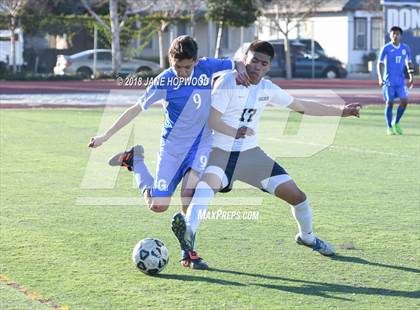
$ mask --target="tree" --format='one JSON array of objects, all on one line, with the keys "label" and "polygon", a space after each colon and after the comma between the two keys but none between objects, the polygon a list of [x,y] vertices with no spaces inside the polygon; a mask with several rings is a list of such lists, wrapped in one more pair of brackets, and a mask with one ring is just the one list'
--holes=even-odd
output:
[{"label": "tree", "polygon": [[196,13],[204,4],[204,1],[200,0],[188,0],[188,4],[190,16],[190,35],[193,37],[195,37],[195,33],[196,19],[197,18]]},{"label": "tree", "polygon": [[276,30],[282,33],[284,37],[284,45],[286,60],[286,79],[292,79],[291,62],[291,57],[289,39],[290,32],[304,20],[312,14],[315,10],[331,1],[332,0],[272,0],[268,1],[264,0],[260,0],[260,4],[262,15],[266,17],[272,15],[276,18],[271,18],[272,24]]},{"label": "tree", "polygon": [[220,51],[221,39],[223,30],[223,26],[246,27],[255,21],[259,15],[259,10],[255,0],[207,0],[208,10],[206,15],[208,19],[218,23],[218,31],[216,43],[215,58],[219,57]]},{"label": "tree", "polygon": [[161,0],[157,2],[155,11],[156,11],[155,17],[159,21],[156,25],[156,30],[158,34],[159,50],[159,58],[160,68],[163,69],[165,68],[165,59],[163,47],[163,33],[168,27],[172,23],[179,18],[180,13],[182,13],[183,5],[183,0]]},{"label": "tree", "polygon": [[121,59],[120,32],[124,26],[131,11],[132,6],[134,3],[138,6],[141,6],[143,10],[147,10],[154,5],[154,1],[131,0],[131,1],[126,0],[121,3],[123,8],[123,13],[121,17],[119,15],[119,0],[95,0],[90,2],[94,4],[99,5],[103,4],[109,1],[109,7],[110,25],[105,22],[92,8],[92,5],[87,2],[87,0],[81,0],[82,4],[93,18],[111,34],[112,65],[112,70],[114,73],[118,73],[121,66]]},{"label": "tree", "polygon": [[9,19],[9,29],[11,33],[10,38],[11,47],[12,63],[12,67],[13,73],[16,73],[16,46],[15,33],[17,26],[17,19],[27,2],[26,0],[0,0],[0,9],[8,15]]}]

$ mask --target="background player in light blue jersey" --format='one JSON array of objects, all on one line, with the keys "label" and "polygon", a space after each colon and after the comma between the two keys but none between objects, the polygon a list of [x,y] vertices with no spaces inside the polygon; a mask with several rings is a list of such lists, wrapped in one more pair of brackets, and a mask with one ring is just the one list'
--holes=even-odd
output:
[{"label": "background player in light blue jersey", "polygon": [[207,126],[207,122],[210,109],[211,87],[211,82],[213,75],[221,71],[230,70],[235,67],[238,71],[237,82],[245,86],[249,85],[249,79],[243,63],[211,58],[205,58],[197,59],[198,47],[194,39],[189,36],[179,36],[171,44],[168,54],[171,67],[163,71],[146,90],[135,105],[126,110],[120,117],[104,134],[91,138],[89,146],[94,148],[100,146],[119,130],[135,118],[143,110],[147,110],[153,103],[164,102],[165,119],[162,131],[160,150],[156,170],[156,175],[154,179],[145,164],[143,147],[139,145],[133,147],[127,151],[119,153],[111,158],[109,164],[124,166],[133,171],[140,190],[144,196],[150,209],[156,212],[162,212],[168,209],[172,196],[177,186],[183,178],[181,193],[182,203],[185,211],[189,204],[201,174],[206,166],[211,144],[211,132]]},{"label": "background player in light blue jersey", "polygon": [[[391,41],[384,46],[380,53],[378,64],[378,74],[379,84],[383,89],[383,93],[386,106],[385,109],[385,116],[387,124],[387,135],[402,134],[402,130],[399,124],[401,118],[406,108],[408,101],[408,89],[413,87],[414,82],[413,77],[414,70],[412,65],[410,49],[406,44],[400,42],[403,32],[400,27],[395,26],[390,29],[390,37]],[[392,120],[393,112],[393,104],[396,97],[400,97],[400,103],[394,120]],[[405,83],[405,77],[404,68],[407,67],[409,76],[408,88]]]}]

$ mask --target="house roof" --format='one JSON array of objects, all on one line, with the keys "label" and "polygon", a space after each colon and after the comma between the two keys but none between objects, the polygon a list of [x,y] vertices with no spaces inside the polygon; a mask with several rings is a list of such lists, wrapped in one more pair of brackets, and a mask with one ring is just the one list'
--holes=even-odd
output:
[{"label": "house roof", "polygon": [[[373,11],[382,11],[381,0],[329,0],[331,1],[326,1],[321,4],[315,11],[317,13],[336,13],[346,11],[366,10]],[[272,5],[266,9],[267,12],[274,14],[275,12],[274,8],[274,4],[270,4]],[[306,7],[301,9],[306,10]],[[297,8],[298,10],[301,8]]]}]

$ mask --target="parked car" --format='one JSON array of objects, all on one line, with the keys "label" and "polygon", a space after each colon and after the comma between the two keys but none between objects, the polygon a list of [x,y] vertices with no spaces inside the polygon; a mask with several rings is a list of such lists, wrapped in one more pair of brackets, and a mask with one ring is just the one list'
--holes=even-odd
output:
[{"label": "parked car", "polygon": [[[312,64],[314,64],[314,76],[318,78],[322,77],[325,78],[343,78],[347,76],[347,72],[343,64],[337,59],[326,56],[324,53],[315,53],[313,58],[310,51],[306,48],[306,44],[300,42],[296,40],[292,40],[290,43],[291,51],[292,75],[294,77],[305,77],[309,78],[312,77]],[[272,67],[267,76],[276,77],[286,77],[285,61],[284,42],[283,40],[276,40],[274,41],[269,41],[273,46],[275,50],[275,56],[272,62]],[[240,46],[234,55],[235,60],[243,59],[244,54],[251,43],[247,42]]]},{"label": "parked car", "polygon": [[[93,73],[93,59],[95,50],[87,50],[82,52],[68,56],[69,55],[58,55],[56,65],[54,68],[54,74],[58,75],[71,74],[79,74],[85,77],[90,77]],[[160,70],[159,64],[151,61],[136,59],[128,61],[122,60],[120,73],[127,74],[137,72],[147,72],[158,73]],[[111,50],[103,49],[97,49],[96,52],[97,57],[96,70],[98,74],[112,74],[112,55]]]},{"label": "parked car", "polygon": [[[311,51],[312,44],[312,40],[310,39],[305,39],[299,38],[301,39],[294,39],[290,41],[293,43],[299,44],[299,43],[303,44],[308,51]],[[314,42],[314,49],[315,53],[320,54],[326,55],[325,51],[324,50],[320,44],[315,39]]]}]

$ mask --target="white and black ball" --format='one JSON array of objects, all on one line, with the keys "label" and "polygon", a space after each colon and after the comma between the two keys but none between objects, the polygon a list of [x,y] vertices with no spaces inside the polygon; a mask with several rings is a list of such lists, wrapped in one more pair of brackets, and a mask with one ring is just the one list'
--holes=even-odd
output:
[{"label": "white and black ball", "polygon": [[134,248],[132,255],[132,259],[136,267],[142,272],[148,275],[155,275],[159,273],[164,269],[167,264],[169,260],[168,250],[162,241],[158,239],[152,238],[147,238],[138,242]]}]

